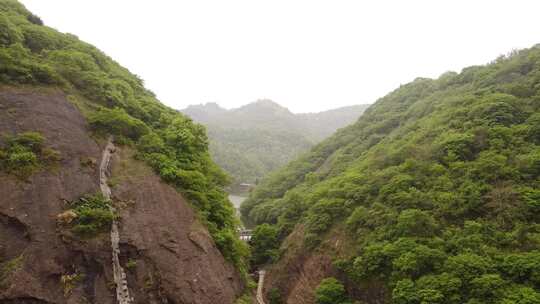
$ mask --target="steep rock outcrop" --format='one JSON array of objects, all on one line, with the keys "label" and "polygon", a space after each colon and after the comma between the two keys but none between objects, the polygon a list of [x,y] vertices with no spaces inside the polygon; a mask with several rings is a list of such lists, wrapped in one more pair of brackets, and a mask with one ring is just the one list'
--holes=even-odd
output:
[{"label": "steep rock outcrop", "polygon": [[[290,235],[284,243],[284,247],[288,248],[283,257],[275,264],[269,267],[266,276],[266,281],[264,289],[266,295],[273,289],[280,290],[283,303],[294,304],[311,304],[315,303],[315,290],[320,281],[326,277],[336,275],[336,271],[332,265],[332,259],[325,253],[308,250],[300,245],[303,235],[303,230],[300,226],[295,232]],[[330,248],[333,251],[337,248]]]},{"label": "steep rock outcrop", "polygon": [[344,234],[342,227],[338,227],[327,234],[316,249],[308,248],[302,244],[306,234],[303,225],[298,225],[282,244],[284,254],[278,262],[268,267],[266,274],[266,282],[264,286],[264,293],[268,296],[272,290],[280,292],[280,296],[283,303],[292,304],[316,304],[315,290],[323,279],[329,277],[336,277],[346,283],[347,293],[366,303],[375,304],[386,303],[389,294],[384,285],[374,282],[349,282],[347,277],[333,263],[339,259],[349,258],[354,249],[354,242]]},{"label": "steep rock outcrop", "polygon": [[[155,175],[147,174],[145,166],[131,157],[129,152],[119,148],[113,159],[112,179],[118,179],[118,184],[112,188],[113,196],[125,206],[119,209],[122,221],[121,252],[125,263],[129,260],[136,263],[136,267],[128,272],[130,290],[136,299],[145,296],[147,290],[155,290],[180,303],[230,303],[235,299],[235,294],[241,290],[240,278],[231,265],[224,262],[205,228],[198,222],[195,214],[184,199],[171,187],[164,183]],[[130,167],[129,176],[122,172],[125,167]],[[146,290],[132,287],[130,286],[145,286]]]},{"label": "steep rock outcrop", "polygon": [[[0,303],[116,303],[113,280],[110,237],[107,232],[87,240],[78,239],[57,223],[57,215],[67,210],[67,201],[73,201],[86,194],[99,193],[99,163],[87,162],[88,159],[100,160],[105,143],[92,137],[83,116],[61,91],[52,89],[1,87],[0,92],[0,133],[13,134],[28,131],[39,131],[46,139],[46,145],[60,152],[63,158],[55,168],[38,171],[24,181],[0,172],[0,266],[10,265],[10,271],[1,275]],[[120,216],[119,223],[121,255],[121,262],[126,269],[130,288],[136,303],[232,303],[243,287],[237,272],[220,254],[204,227],[199,224],[191,208],[178,192],[164,183],[141,163],[136,164],[146,170],[140,178],[123,180],[112,190]],[[123,173],[121,153],[114,153],[113,172]]]}]

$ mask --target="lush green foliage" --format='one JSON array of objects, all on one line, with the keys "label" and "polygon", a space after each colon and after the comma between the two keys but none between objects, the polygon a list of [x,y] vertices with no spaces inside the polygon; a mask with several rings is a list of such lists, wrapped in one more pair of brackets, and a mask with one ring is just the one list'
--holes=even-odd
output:
[{"label": "lush green foliage", "polygon": [[0,170],[24,179],[28,177],[34,172],[48,165],[52,165],[61,159],[59,152],[50,148],[44,147],[45,138],[40,133],[34,132],[26,132],[15,135],[4,137],[0,144]]},{"label": "lush green foliage", "polygon": [[149,133],[149,128],[140,120],[132,117],[120,108],[109,109],[107,108],[101,108],[100,110],[90,115],[88,119],[92,128],[99,132],[103,132],[105,134],[112,134],[119,138],[127,139],[136,141],[140,137]]},{"label": "lush green foliage", "polygon": [[292,132],[281,132],[254,128],[250,129],[227,129],[223,128],[219,129],[209,124],[210,151],[213,158],[216,162],[230,174],[233,179],[234,185],[242,183],[256,183],[270,172],[277,169],[307,150],[314,144],[303,136]]},{"label": "lush green foliage", "polygon": [[277,259],[278,255],[278,249],[279,245],[278,232],[277,228],[267,224],[263,224],[256,227],[253,232],[252,236],[249,243],[251,247],[252,261],[252,266],[261,265],[270,261],[271,262]]},{"label": "lush green foliage", "polygon": [[333,278],[326,278],[321,281],[315,292],[316,294],[316,304],[344,304],[351,303],[347,297],[345,289],[342,283],[340,283],[337,279]]},{"label": "lush green foliage", "polygon": [[356,120],[368,106],[362,105],[346,107],[318,113],[300,114],[293,114],[287,109],[269,100],[261,100],[236,109],[226,110],[213,103],[189,107],[182,112],[208,127],[209,131],[210,149],[213,159],[233,177],[235,184],[246,182],[255,183],[270,172],[284,165],[293,158],[306,151],[315,143],[328,136],[336,130]]},{"label": "lush green foliage", "polygon": [[71,202],[70,206],[77,216],[73,222],[72,231],[76,234],[83,237],[92,237],[99,233],[108,231],[112,222],[117,215],[113,213],[112,209],[110,207],[111,202],[107,200],[100,194],[96,195],[88,195],[83,197],[76,201]]},{"label": "lush green foliage", "polygon": [[466,68],[460,73],[446,73],[436,80],[417,79],[380,99],[353,125],[339,131],[307,154],[271,176],[259,185],[242,207],[243,217],[256,224],[269,223],[279,228],[281,236],[285,236],[300,222],[306,230],[306,245],[314,246],[324,238],[326,232],[345,223],[351,240],[357,247],[354,257],[338,265],[351,282],[383,282],[394,303],[540,303],[539,265],[540,239],[540,162],[540,47],[534,47],[501,57],[488,65]]},{"label": "lush green foliage", "polygon": [[[54,85],[62,88],[88,117],[90,125],[97,134],[105,136],[113,135],[118,143],[135,145],[139,152],[138,157],[144,160],[166,181],[182,192],[199,212],[223,254],[240,268],[244,267],[247,248],[236,236],[236,222],[233,209],[223,189],[227,181],[225,174],[210,159],[205,129],[176,111],[161,104],[152,93],[144,88],[142,80],[125,69],[94,47],[81,41],[74,35],[60,33],[43,25],[40,19],[29,12],[16,0],[0,0],[0,83],[13,85],[24,84]],[[26,150],[17,152],[14,158],[10,151],[0,153],[1,163],[9,170],[12,161],[33,168],[40,158],[36,151]],[[82,210],[81,220],[98,221],[98,228],[81,221],[80,231],[99,229],[111,218],[104,209],[98,208],[89,214]]]},{"label": "lush green foliage", "polygon": [[250,277],[249,276],[246,282],[246,288],[244,289],[244,293],[239,297],[238,297],[234,303],[235,304],[252,304],[255,297],[254,292],[254,291],[257,287],[257,283],[253,281],[254,280]]}]

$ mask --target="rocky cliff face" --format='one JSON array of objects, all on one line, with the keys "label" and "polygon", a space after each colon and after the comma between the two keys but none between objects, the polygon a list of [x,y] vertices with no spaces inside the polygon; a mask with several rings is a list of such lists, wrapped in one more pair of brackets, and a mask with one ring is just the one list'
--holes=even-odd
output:
[{"label": "rocky cliff face", "polygon": [[[116,303],[116,295],[112,270],[112,254],[110,234],[104,233],[90,239],[80,239],[58,223],[58,216],[67,209],[67,202],[76,200],[86,194],[99,193],[99,162],[106,142],[91,137],[83,116],[61,91],[50,89],[18,89],[3,87],[0,91],[0,133],[13,134],[28,131],[39,131],[46,139],[46,145],[60,152],[63,159],[53,168],[36,172],[25,181],[0,172],[0,266],[0,303]],[[239,274],[222,256],[188,204],[177,191],[165,184],[143,164],[134,160],[132,151],[121,147],[113,153],[110,176],[110,182],[114,204],[119,213],[120,261],[126,272],[133,303],[233,303],[243,288]]]},{"label": "rocky cliff face", "polygon": [[323,279],[330,277],[338,278],[347,284],[347,293],[366,303],[373,304],[388,303],[389,291],[380,282],[350,282],[336,266],[336,261],[349,258],[354,249],[354,243],[344,232],[342,227],[338,227],[327,234],[322,242],[316,249],[311,249],[301,245],[305,236],[305,230],[303,225],[298,225],[282,244],[283,255],[277,263],[269,266],[266,273],[266,282],[264,288],[264,293],[268,297],[277,291],[283,303],[290,304],[316,304],[315,290]]},{"label": "rocky cliff face", "polygon": [[[268,295],[272,289],[279,290],[284,303],[293,304],[311,304],[315,303],[315,290],[320,281],[326,277],[336,275],[337,272],[332,265],[332,261],[328,254],[306,250],[297,244],[301,244],[301,239],[303,235],[303,229],[299,228],[287,238],[283,245],[288,249],[285,254],[279,261],[268,269],[266,277],[265,292]],[[329,248],[333,251],[337,248]],[[335,245],[339,246],[339,242]]]}]

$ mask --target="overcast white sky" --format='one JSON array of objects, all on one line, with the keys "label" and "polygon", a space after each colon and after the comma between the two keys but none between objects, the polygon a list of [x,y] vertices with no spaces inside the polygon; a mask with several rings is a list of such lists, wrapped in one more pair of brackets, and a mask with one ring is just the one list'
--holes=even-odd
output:
[{"label": "overcast white sky", "polygon": [[448,70],[458,71],[467,66],[486,63],[515,48],[525,48],[540,42],[540,0],[445,1],[415,0],[404,1],[316,0],[212,0],[180,1],[158,0],[21,0],[27,7],[42,18],[46,24],[64,32],[70,32],[95,45],[120,63],[145,80],[146,86],[157,94],[161,101],[179,110],[190,104],[217,102],[227,108],[236,107],[261,98],[269,98],[297,112],[319,111],[351,104],[371,103],[397,87],[418,77],[436,77]]}]

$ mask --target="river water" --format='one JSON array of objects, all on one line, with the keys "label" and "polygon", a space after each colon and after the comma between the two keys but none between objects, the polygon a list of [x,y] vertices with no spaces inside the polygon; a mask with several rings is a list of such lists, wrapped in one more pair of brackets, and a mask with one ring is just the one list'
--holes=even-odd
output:
[{"label": "river water", "polygon": [[[247,196],[244,196],[229,194],[228,199],[229,197],[229,199],[233,205],[236,211],[236,215],[240,221],[241,223],[242,221],[241,220],[240,207],[243,201],[247,200]],[[242,223],[242,227],[243,229],[243,225]]]}]

